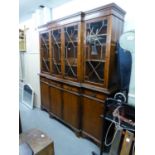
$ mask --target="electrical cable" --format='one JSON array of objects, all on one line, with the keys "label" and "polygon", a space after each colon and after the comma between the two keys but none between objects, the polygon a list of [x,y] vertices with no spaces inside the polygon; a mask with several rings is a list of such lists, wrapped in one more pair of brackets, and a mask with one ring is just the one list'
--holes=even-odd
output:
[{"label": "electrical cable", "polygon": [[[121,130],[122,128],[120,125],[120,120],[119,118],[117,123],[115,119],[116,119],[116,118],[119,114],[119,109],[123,106],[119,106],[114,110],[113,115],[113,120],[111,124],[109,125],[105,138],[105,144],[106,146],[110,146],[113,142],[116,136],[118,130]],[[115,128],[116,128],[113,138],[110,143],[107,144],[107,137],[111,127],[113,123],[115,124]]]},{"label": "electrical cable", "polygon": [[[119,106],[114,110],[112,114],[113,114],[113,119],[111,123],[108,128],[107,133],[106,131],[105,141],[104,142],[106,146],[110,146],[113,142],[116,136],[118,130],[123,130],[124,129],[132,131],[136,131],[132,129],[127,127],[122,127],[121,125],[121,121],[119,111],[119,109],[123,107],[124,106],[119,105],[121,106]],[[113,123],[114,125],[115,123],[115,129],[116,129],[113,137],[111,141],[112,142],[107,143],[107,139],[110,129]],[[118,118],[118,122],[117,123],[116,118]]]}]

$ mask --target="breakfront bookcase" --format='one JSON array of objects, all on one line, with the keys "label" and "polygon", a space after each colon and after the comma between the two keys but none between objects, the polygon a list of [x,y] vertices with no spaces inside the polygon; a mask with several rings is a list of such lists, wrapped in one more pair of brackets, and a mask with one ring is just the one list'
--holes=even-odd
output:
[{"label": "breakfront bookcase", "polygon": [[106,98],[114,94],[117,89],[116,66],[117,68],[116,59],[116,43],[123,30],[123,27],[125,11],[115,4],[113,3],[85,12],[81,12],[50,22],[43,26],[39,27],[40,41],[40,60],[41,64],[40,77],[41,99],[41,108],[47,111],[51,117],[53,117],[60,121],[73,130],[79,136],[86,137],[92,140],[98,144],[100,144],[102,132],[102,121],[101,115],[104,111],[104,102]]}]

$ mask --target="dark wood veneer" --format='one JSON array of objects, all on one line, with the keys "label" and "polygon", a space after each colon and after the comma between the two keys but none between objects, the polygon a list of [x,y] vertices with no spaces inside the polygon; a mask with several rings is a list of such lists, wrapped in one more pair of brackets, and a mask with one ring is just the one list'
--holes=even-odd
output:
[{"label": "dark wood veneer", "polygon": [[117,81],[115,81],[114,77],[116,70],[116,44],[123,30],[123,26],[125,11],[115,4],[113,3],[85,12],[80,12],[48,23],[40,27],[40,56],[41,68],[39,76],[40,76],[41,100],[41,107],[49,112],[50,116],[55,118],[73,130],[78,135],[89,138],[98,144],[101,142],[102,128],[102,119],[100,116],[104,111],[104,107],[105,99],[115,93],[117,89]]}]

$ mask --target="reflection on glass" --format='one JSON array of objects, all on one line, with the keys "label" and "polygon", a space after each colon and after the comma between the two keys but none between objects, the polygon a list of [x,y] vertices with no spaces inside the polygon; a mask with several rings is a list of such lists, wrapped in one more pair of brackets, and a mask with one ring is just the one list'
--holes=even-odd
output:
[{"label": "reflection on glass", "polygon": [[48,45],[49,41],[49,36],[48,32],[46,33],[44,33],[40,35],[41,41],[41,45],[42,59],[42,71],[45,72],[49,72],[50,71],[49,66],[49,43]]},{"label": "reflection on glass", "polygon": [[52,48],[52,67],[53,65],[52,73],[58,75],[60,75],[62,73],[61,70],[61,29],[56,29],[58,30],[52,30],[51,32]]},{"label": "reflection on glass", "polygon": [[77,42],[78,30],[78,26],[76,25],[67,27],[64,28],[65,36],[65,75],[66,77],[77,78]]},{"label": "reflection on glass", "polygon": [[86,39],[85,56],[86,60],[85,61],[85,80],[88,81],[98,83],[103,83],[104,79],[104,61],[106,48],[107,32],[107,20],[102,20],[104,21],[100,21],[89,23],[86,24]]}]

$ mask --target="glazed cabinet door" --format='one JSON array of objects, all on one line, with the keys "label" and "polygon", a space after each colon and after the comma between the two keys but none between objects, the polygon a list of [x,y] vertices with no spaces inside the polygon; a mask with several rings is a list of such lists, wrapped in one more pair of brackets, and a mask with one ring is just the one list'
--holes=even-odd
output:
[{"label": "glazed cabinet door", "polygon": [[59,28],[57,29],[52,29],[50,33],[51,41],[51,49],[52,53],[51,51],[52,55],[51,53],[52,60],[51,69],[52,67],[51,71],[52,69],[52,75],[54,75],[58,76],[62,75],[61,65],[62,67],[61,60],[61,52],[62,52],[61,48],[62,50],[61,45],[61,29]]},{"label": "glazed cabinet door", "polygon": [[101,117],[102,113],[103,115],[104,108],[104,104],[98,101],[93,100],[86,97],[83,97],[82,108],[82,132],[84,136],[87,136],[94,140],[95,142],[100,143],[101,141],[102,126],[103,120]]},{"label": "glazed cabinet door", "polygon": [[85,25],[86,32],[85,35],[85,41],[86,39],[85,45],[85,49],[84,55],[85,53],[84,64],[84,81],[90,83],[98,84],[99,85],[104,85],[105,77],[105,65],[106,59],[107,41],[107,35],[108,37],[107,28],[108,22],[107,18],[104,19],[87,21]]},{"label": "glazed cabinet door", "polygon": [[49,85],[45,82],[41,81],[40,83],[41,97],[41,107],[46,110],[49,111],[49,100],[50,102],[49,93]]},{"label": "glazed cabinet door", "polygon": [[64,65],[65,63],[64,72],[64,76],[65,78],[69,78],[75,80],[77,80],[77,61],[78,45],[78,24],[74,25],[66,26],[64,29],[64,43],[65,41],[64,50],[65,48],[64,53],[65,51],[64,60]]},{"label": "glazed cabinet door", "polygon": [[45,33],[40,33],[40,52],[41,70],[42,73],[46,73],[49,74],[50,72],[50,59],[49,44],[49,32],[43,32]]}]

